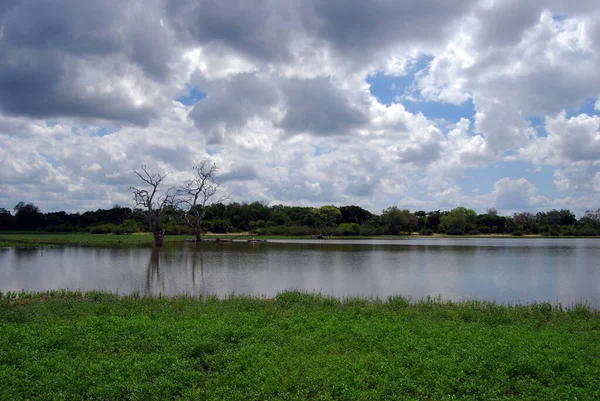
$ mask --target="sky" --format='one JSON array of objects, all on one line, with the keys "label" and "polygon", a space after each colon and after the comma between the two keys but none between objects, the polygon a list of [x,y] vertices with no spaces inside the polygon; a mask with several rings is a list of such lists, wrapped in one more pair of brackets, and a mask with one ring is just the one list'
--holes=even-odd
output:
[{"label": "sky", "polygon": [[461,205],[483,212],[493,207],[503,214],[569,208],[578,215],[600,206],[600,6],[596,0],[374,0],[369,2],[345,0],[180,0],[107,0],[99,2],[75,0],[4,0],[0,6],[0,206],[11,210],[19,201],[32,202],[45,212],[64,210],[70,212],[134,205],[129,187],[140,185],[132,171],[144,165],[153,172],[168,173],[166,185],[176,185],[192,177],[192,167],[204,158],[217,165],[222,190],[232,201],[307,206],[358,205],[376,213],[389,206],[419,210],[448,210]]}]

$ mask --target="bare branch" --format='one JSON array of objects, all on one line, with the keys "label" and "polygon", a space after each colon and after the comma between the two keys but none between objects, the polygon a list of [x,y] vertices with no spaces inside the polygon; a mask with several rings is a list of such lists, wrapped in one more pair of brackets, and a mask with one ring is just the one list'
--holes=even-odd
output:
[{"label": "bare branch", "polygon": [[[217,193],[221,185],[216,180],[216,175],[218,170],[216,165],[206,160],[205,159],[192,168],[194,172],[194,177],[186,181],[183,186],[177,188],[177,194],[180,204],[185,205],[183,208],[183,222],[194,229],[197,242],[201,240],[201,227],[204,217],[206,207]],[[226,197],[222,197],[219,201],[226,199]]]},{"label": "bare branch", "polygon": [[145,165],[141,165],[141,171],[134,170],[134,172],[147,187],[148,185],[149,189],[144,188],[130,187],[129,190],[133,192],[135,204],[135,208],[140,207],[146,210],[146,218],[155,238],[155,242],[157,246],[161,246],[163,240],[164,232],[161,228],[161,220],[168,207],[174,204],[176,194],[174,190],[170,189],[162,194],[159,188],[160,185],[167,175],[167,174],[162,175],[158,173],[150,173]]}]

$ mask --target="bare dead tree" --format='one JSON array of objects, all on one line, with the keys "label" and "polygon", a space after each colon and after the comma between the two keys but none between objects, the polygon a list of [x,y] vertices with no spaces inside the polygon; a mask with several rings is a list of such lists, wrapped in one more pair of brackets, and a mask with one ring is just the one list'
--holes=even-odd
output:
[{"label": "bare dead tree", "polygon": [[145,165],[141,165],[141,172],[134,170],[134,173],[140,178],[147,188],[141,188],[131,187],[129,188],[133,193],[136,208],[141,208],[145,209],[145,214],[149,225],[154,237],[156,246],[159,247],[163,245],[164,235],[164,231],[161,227],[161,221],[166,211],[174,203],[175,194],[171,188],[166,191],[162,191],[159,187],[161,183],[165,178],[167,174],[162,175],[157,173],[149,173]]},{"label": "bare dead tree", "polygon": [[206,206],[213,201],[218,203],[223,201],[229,197],[227,195],[214,200],[220,186],[216,180],[217,166],[207,160],[203,160],[193,168],[194,172],[194,178],[186,181],[183,186],[177,188],[178,201],[179,206],[182,211],[181,215],[183,220],[183,223],[191,227],[194,232],[196,241],[201,243],[201,226],[204,219]]}]

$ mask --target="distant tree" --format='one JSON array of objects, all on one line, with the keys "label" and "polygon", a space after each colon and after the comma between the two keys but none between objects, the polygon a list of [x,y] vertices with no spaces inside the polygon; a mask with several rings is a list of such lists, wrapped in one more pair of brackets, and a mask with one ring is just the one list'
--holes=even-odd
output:
[{"label": "distant tree", "polygon": [[229,219],[233,228],[242,231],[247,231],[250,227],[250,223],[252,220],[252,211],[247,203],[232,202],[227,205],[225,215],[227,219]]},{"label": "distant tree", "polygon": [[217,202],[219,203],[214,203],[206,206],[205,209],[205,219],[208,220],[224,219],[227,207],[221,202]]},{"label": "distant tree", "polygon": [[18,229],[25,230],[31,230],[42,227],[43,222],[43,215],[40,211],[39,207],[31,203],[26,204],[21,201],[14,207],[15,217],[15,222]]},{"label": "distant tree", "polygon": [[586,224],[590,224],[596,228],[600,228],[600,208],[594,211],[592,210],[587,210],[584,215],[580,220],[580,222]]},{"label": "distant tree", "polygon": [[447,234],[454,235],[463,235],[473,229],[477,216],[476,211],[462,207],[457,207],[441,218],[439,229]]},{"label": "distant tree", "polygon": [[0,208],[0,230],[5,230],[10,229],[13,225],[13,221],[14,219],[10,211],[4,208]]},{"label": "distant tree", "polygon": [[387,228],[388,233],[394,235],[402,233],[407,233],[409,234],[415,230],[417,226],[417,217],[408,210],[401,210],[394,205],[383,210],[381,217],[381,221]]},{"label": "distant tree", "polygon": [[427,213],[424,226],[425,228],[433,230],[434,232],[438,232],[438,228],[440,223],[441,223],[442,214],[439,209],[435,211],[431,211]]},{"label": "distant tree", "polygon": [[475,223],[481,233],[503,233],[505,228],[506,218],[502,216],[494,215],[486,213],[477,216]]},{"label": "distant tree", "polygon": [[490,207],[486,209],[486,214],[492,216],[497,216],[498,214],[497,209],[493,207]]},{"label": "distant tree", "polygon": [[228,197],[225,196],[215,199],[217,193],[220,185],[216,180],[217,169],[216,165],[205,160],[193,167],[194,173],[194,177],[186,181],[183,186],[177,188],[178,204],[183,212],[181,215],[183,222],[193,230],[196,242],[201,242],[202,223],[204,219],[207,205],[215,200],[220,203]]},{"label": "distant tree", "polygon": [[360,225],[363,225],[373,218],[372,213],[358,206],[353,205],[351,206],[343,206],[339,208],[342,215],[342,221],[345,223],[356,223]]},{"label": "distant tree", "polygon": [[289,225],[291,223],[291,219],[287,213],[286,214],[284,210],[279,210],[272,213],[271,212],[271,216],[270,220],[272,224],[272,225],[279,226]]},{"label": "distant tree", "polygon": [[255,201],[248,205],[251,211],[252,216],[252,220],[255,221],[261,220],[265,222],[269,220],[271,213],[269,208],[265,203]]},{"label": "distant tree", "polygon": [[546,213],[547,224],[551,226],[570,225],[574,224],[577,220],[574,214],[568,209],[563,209],[559,211],[554,209]]},{"label": "distant tree", "polygon": [[323,206],[317,209],[314,209],[313,212],[318,219],[322,222],[322,230],[321,235],[323,235],[325,228],[330,227],[336,225],[341,221],[342,217],[341,211],[337,207],[330,205],[332,206]]},{"label": "distant tree", "polygon": [[523,230],[528,230],[533,232],[537,231],[536,224],[536,217],[531,213],[525,212],[520,213],[514,213],[513,217],[513,221],[517,228],[522,227]]},{"label": "distant tree", "polygon": [[167,174],[162,175],[158,173],[149,173],[145,165],[141,165],[141,173],[134,169],[134,173],[138,176],[146,188],[129,187],[133,193],[136,208],[143,208],[147,222],[155,240],[155,244],[158,248],[163,245],[165,231],[161,228],[162,219],[168,209],[172,207],[175,197],[175,191],[172,187],[165,191],[160,188],[161,184],[167,175]]}]

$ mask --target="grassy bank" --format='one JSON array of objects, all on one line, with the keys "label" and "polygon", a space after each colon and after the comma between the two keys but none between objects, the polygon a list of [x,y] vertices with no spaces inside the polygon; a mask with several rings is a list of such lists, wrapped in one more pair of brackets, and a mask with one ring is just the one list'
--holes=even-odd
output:
[{"label": "grassy bank", "polygon": [[171,299],[124,297],[100,293],[55,292],[18,297],[4,295],[0,300],[0,399],[99,399],[300,400],[455,400],[537,399],[542,400],[600,400],[600,314],[581,306],[565,311],[546,304],[512,307],[477,302],[449,303],[434,300],[412,303],[397,297],[384,302],[355,299],[341,300],[287,291],[271,300],[239,297],[201,301],[185,297]]},{"label": "grassy bank", "polygon": [[[0,246],[10,246],[33,247],[45,245],[125,245],[133,246],[138,245],[151,245],[155,242],[151,233],[141,233],[129,235],[101,234],[77,233],[54,233],[32,232],[25,233],[15,232],[0,232]],[[194,237],[189,235],[172,235],[164,237],[166,243],[187,241]],[[209,239],[220,238],[224,239],[239,238],[247,239],[252,238],[247,235],[243,236],[235,234],[227,235],[214,235],[208,234],[202,238]]]},{"label": "grassy bank", "polygon": [[[74,233],[15,232],[0,232],[0,247],[35,247],[45,245],[141,245],[152,245],[154,240],[150,233],[141,233],[129,235]],[[530,235],[522,237],[516,237],[508,235],[500,235],[496,234],[469,236],[452,236],[440,234],[424,237],[415,234],[411,236],[378,236],[374,237],[360,236],[328,237],[332,239],[343,239],[347,240],[360,239],[395,239],[418,238],[511,238],[543,238],[538,235]],[[231,239],[246,240],[252,238],[271,240],[276,239],[313,239],[315,236],[283,236],[277,235],[261,236],[245,233],[239,234],[205,234],[202,239]],[[166,243],[187,241],[194,237],[189,235],[169,235],[164,238]],[[546,238],[568,238],[566,237],[542,237]]]}]

